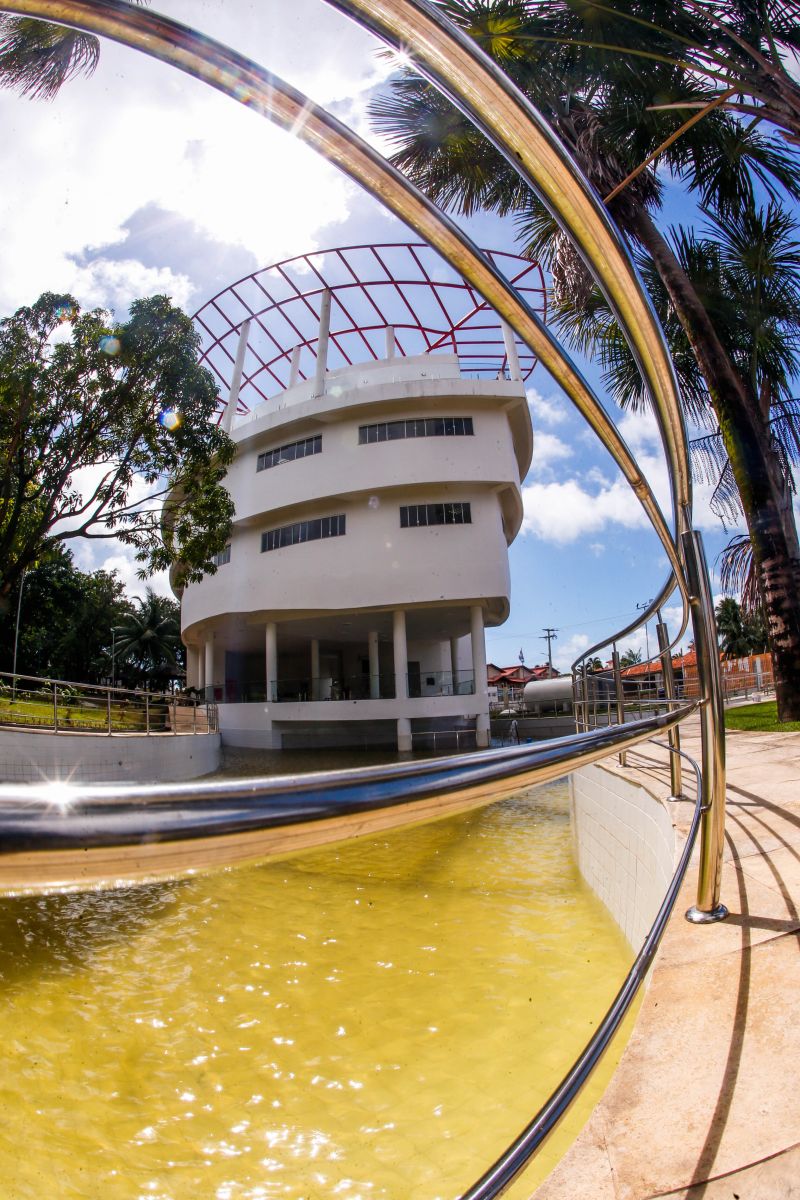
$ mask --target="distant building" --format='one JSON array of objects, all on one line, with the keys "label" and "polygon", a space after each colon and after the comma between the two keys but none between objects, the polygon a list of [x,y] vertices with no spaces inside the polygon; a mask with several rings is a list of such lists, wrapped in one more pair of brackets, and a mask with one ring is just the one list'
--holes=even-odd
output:
[{"label": "distant building", "polygon": [[[494,316],[458,278],[434,284],[438,260],[422,247],[361,247],[312,256],[255,274],[216,297],[195,318],[206,334],[205,362],[215,370],[229,400],[222,419],[238,448],[226,481],[236,507],[233,533],[215,574],[185,588],[182,597],[182,635],[188,650],[188,681],[218,701],[222,740],[232,745],[261,747],[384,744],[407,750],[432,731],[472,731],[478,746],[488,745],[489,727],[484,628],[505,622],[511,605],[507,549],[522,522],[521,484],[531,463],[532,431],[523,378],[532,366]],[[515,274],[540,284],[539,267],[512,257]],[[519,687],[536,672],[517,666]]]}]

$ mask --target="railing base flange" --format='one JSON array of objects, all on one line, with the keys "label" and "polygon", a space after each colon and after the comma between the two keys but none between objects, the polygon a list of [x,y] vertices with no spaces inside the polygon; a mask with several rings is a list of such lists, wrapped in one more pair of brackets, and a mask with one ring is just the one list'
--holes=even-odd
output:
[{"label": "railing base flange", "polygon": [[712,923],[723,920],[729,915],[729,911],[726,906],[720,903],[714,909],[706,911],[693,906],[688,909],[685,914],[685,919],[691,923],[702,924]]}]

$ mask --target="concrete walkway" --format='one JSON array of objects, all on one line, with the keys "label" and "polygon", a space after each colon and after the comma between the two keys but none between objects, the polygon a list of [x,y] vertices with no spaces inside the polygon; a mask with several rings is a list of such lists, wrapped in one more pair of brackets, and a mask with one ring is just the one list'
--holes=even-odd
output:
[{"label": "concrete walkway", "polygon": [[[633,1034],[611,1084],[574,1146],[536,1193],[536,1200],[649,1200],[653,1197],[693,1200],[786,1200],[800,1197],[800,733],[762,734],[735,732],[727,735],[728,812],[722,900],[731,911],[727,921],[709,926],[691,926],[682,915],[695,898],[697,854],[665,936]],[[664,799],[669,792],[666,755],[653,746],[629,755],[627,774]],[[682,748],[699,762],[699,730],[696,724],[682,727]],[[688,827],[689,804],[670,804],[678,831]]]}]

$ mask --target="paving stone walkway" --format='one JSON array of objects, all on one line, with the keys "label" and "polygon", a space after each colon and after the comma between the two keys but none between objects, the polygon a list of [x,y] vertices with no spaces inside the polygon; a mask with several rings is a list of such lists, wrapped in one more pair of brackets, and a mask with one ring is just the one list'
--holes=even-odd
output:
[{"label": "paving stone walkway", "polygon": [[[800,1200],[800,733],[766,734],[735,732],[727,736],[727,824],[722,899],[731,912],[726,921],[710,926],[691,926],[682,916],[695,898],[697,852],[663,942],[635,1028],[613,1080],[575,1145],[536,1193],[536,1200],[702,1200]],[[667,797],[669,780],[665,753],[648,745],[629,756],[627,771],[662,799]],[[682,726],[682,749],[700,760],[699,726]],[[689,803],[669,804],[678,832],[688,828]]]}]

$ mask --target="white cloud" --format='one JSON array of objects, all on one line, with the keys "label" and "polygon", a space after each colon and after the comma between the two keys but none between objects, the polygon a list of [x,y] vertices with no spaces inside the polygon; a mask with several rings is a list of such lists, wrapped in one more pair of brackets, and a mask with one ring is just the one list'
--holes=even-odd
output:
[{"label": "white cloud", "polygon": [[564,641],[555,641],[553,651],[553,664],[560,672],[567,672],[579,655],[589,647],[590,640],[587,634],[577,632]]},{"label": "white cloud", "polygon": [[622,479],[590,491],[574,478],[562,482],[534,483],[523,488],[524,515],[522,533],[530,533],[543,540],[560,544],[571,543],[584,536],[604,530],[610,525],[621,525],[627,528],[646,528],[647,520],[633,492]]},{"label": "white cloud", "polygon": [[85,266],[76,265],[72,280],[67,283],[67,290],[80,298],[84,307],[107,307],[119,313],[129,305],[132,299],[161,294],[168,295],[177,306],[188,309],[196,291],[186,275],[174,272],[168,267],[147,267],[137,260],[110,260],[101,258],[94,260]]},{"label": "white cloud", "polygon": [[553,463],[563,461],[572,457],[574,453],[572,447],[552,433],[544,432],[534,433],[534,448],[532,464],[532,474],[536,475],[549,472]]},{"label": "white cloud", "polygon": [[550,426],[561,425],[567,418],[571,409],[571,404],[564,398],[552,397],[545,397],[534,387],[528,387],[526,392],[535,431],[538,423]]}]

